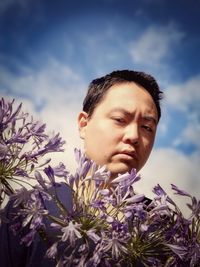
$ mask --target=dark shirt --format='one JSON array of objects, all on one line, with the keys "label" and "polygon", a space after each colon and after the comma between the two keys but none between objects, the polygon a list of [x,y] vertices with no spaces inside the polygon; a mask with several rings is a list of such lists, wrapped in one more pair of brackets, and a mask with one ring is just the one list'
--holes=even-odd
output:
[{"label": "dark shirt", "polygon": [[[56,267],[56,262],[52,259],[46,258],[45,254],[49,244],[43,240],[41,238],[37,233],[32,244],[28,247],[23,244],[20,244],[21,238],[19,235],[14,235],[10,228],[13,222],[14,209],[13,208],[13,203],[9,202],[5,210],[5,216],[9,219],[10,223],[2,223],[0,230],[0,266],[3,267]],[[60,199],[64,205],[68,210],[72,210],[72,200],[71,191],[68,186],[62,185],[57,190]],[[48,209],[52,215],[58,215],[58,210],[55,205],[52,201],[48,201],[46,205]],[[47,220],[45,222],[46,228],[47,234],[49,230],[48,225]],[[53,233],[48,233],[51,235]]]}]

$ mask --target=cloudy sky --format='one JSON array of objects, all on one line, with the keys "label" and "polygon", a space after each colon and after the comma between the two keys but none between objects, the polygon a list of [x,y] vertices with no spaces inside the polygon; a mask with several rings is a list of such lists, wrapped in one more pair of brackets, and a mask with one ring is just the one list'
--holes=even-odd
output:
[{"label": "cloudy sky", "polygon": [[141,70],[152,74],[157,80],[165,95],[162,105],[162,118],[160,122],[154,150],[147,164],[141,172],[143,178],[138,185],[138,190],[151,196],[151,188],[159,182],[170,193],[170,183],[174,183],[182,188],[199,197],[200,185],[200,140],[200,95],[199,91],[200,77],[200,62],[199,58],[200,36],[199,32],[200,18],[200,0],[178,0],[174,1],[160,0],[86,0],[82,1],[48,0],[0,0],[0,95],[8,99],[16,98],[16,103],[23,102],[24,110],[29,111],[36,120],[41,120],[46,123],[49,131],[59,132],[67,142],[65,154],[59,156],[55,159],[64,161],[70,169],[74,167],[73,148],[82,146],[77,133],[76,118],[78,113],[89,82],[95,78],[117,69],[128,69]]}]

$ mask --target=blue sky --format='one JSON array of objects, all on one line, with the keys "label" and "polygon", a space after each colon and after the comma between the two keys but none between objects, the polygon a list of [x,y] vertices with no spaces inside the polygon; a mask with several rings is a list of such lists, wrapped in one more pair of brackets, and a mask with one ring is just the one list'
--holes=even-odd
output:
[{"label": "blue sky", "polygon": [[145,71],[155,76],[165,94],[162,106],[163,110],[154,150],[148,163],[142,172],[144,183],[140,185],[138,190],[148,190],[147,184],[158,182],[165,187],[169,187],[171,182],[173,182],[194,194],[199,196],[200,182],[199,176],[200,150],[200,110],[199,106],[200,62],[199,58],[200,36],[199,32],[200,18],[200,1],[196,0],[187,1],[147,0],[136,1],[132,0],[66,1],[40,0],[2,0],[0,4],[0,94],[9,99],[15,98],[17,102],[23,101],[24,107],[38,119],[44,120],[51,130],[60,131],[64,139],[68,140],[67,151],[67,164],[71,167],[72,147],[81,145],[77,133],[77,128],[74,122],[81,107],[81,102],[85,94],[88,83],[95,78],[117,69],[132,69]]}]

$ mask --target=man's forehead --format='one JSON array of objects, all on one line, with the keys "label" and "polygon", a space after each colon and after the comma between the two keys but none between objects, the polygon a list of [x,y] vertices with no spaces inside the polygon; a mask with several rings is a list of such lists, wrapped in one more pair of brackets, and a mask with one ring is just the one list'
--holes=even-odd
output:
[{"label": "man's forehead", "polygon": [[[123,106],[125,106],[129,103],[131,105],[132,105],[131,101],[134,101],[138,94],[142,92],[142,96],[144,93],[144,98],[146,97],[152,100],[149,106],[150,106],[149,109],[155,109],[155,114],[156,120],[157,122],[157,109],[154,101],[150,93],[143,87],[139,84],[133,81],[121,81],[113,85],[108,88],[99,102],[95,105],[94,112],[98,109],[99,106],[103,106],[100,108],[103,108],[104,103],[107,103],[112,106],[117,100],[118,104],[119,102],[123,102]],[[130,92],[136,93],[132,95],[131,95]],[[128,95],[125,93],[128,92]]]}]

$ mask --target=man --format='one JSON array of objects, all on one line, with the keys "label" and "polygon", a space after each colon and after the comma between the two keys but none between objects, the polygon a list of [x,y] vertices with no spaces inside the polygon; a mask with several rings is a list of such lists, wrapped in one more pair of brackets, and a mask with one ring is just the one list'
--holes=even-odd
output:
[{"label": "man", "polygon": [[124,173],[134,168],[138,171],[143,167],[149,156],[153,146],[158,122],[160,118],[161,114],[159,101],[162,93],[153,77],[149,75],[139,72],[125,70],[123,71],[115,71],[101,78],[95,80],[90,84],[88,92],[83,104],[83,110],[79,115],[78,120],[80,136],[84,141],[86,155],[100,165],[106,165],[113,177],[120,173]]},{"label": "man", "polygon": [[[99,165],[106,165],[111,174],[111,179],[134,168],[138,171],[143,167],[149,156],[152,149],[156,133],[157,125],[161,115],[160,106],[159,101],[162,93],[153,77],[141,72],[124,70],[113,72],[101,78],[95,80],[90,84],[89,89],[83,104],[83,111],[79,113],[78,121],[80,136],[84,141],[85,151],[87,157],[93,160]],[[2,267],[52,267],[57,264],[53,261],[44,257],[47,247],[38,235],[30,247],[21,246],[19,236],[13,236],[6,224],[3,224],[0,230],[0,259]],[[71,207],[70,192],[61,187],[59,194],[68,209]],[[56,209],[51,203],[48,208],[52,213]],[[8,218],[12,212],[12,208],[8,206],[7,211]]]}]

